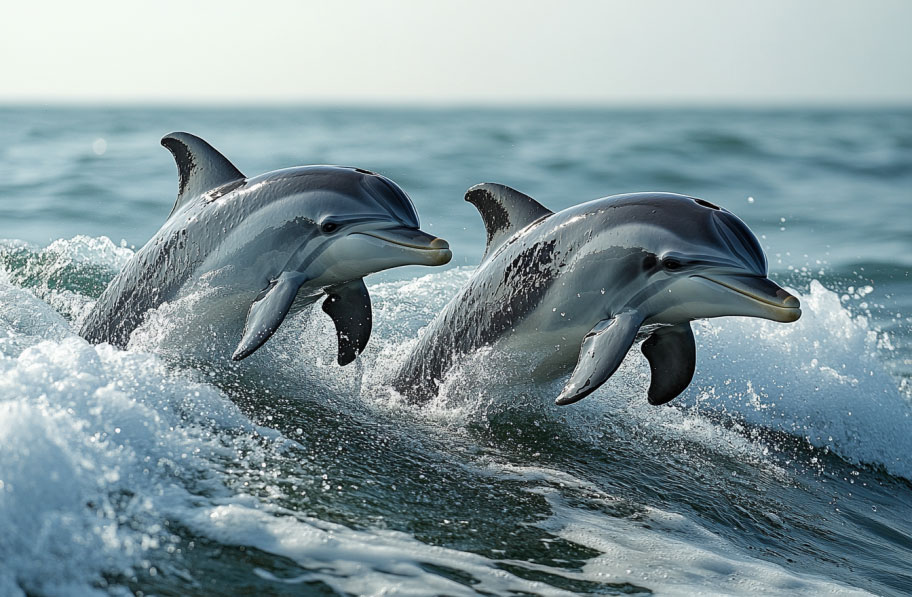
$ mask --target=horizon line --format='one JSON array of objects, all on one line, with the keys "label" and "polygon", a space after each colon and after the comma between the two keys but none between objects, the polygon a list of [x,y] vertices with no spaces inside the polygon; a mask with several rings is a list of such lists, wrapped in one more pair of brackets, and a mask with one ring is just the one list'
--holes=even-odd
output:
[{"label": "horizon line", "polygon": [[666,102],[645,100],[613,101],[526,101],[504,100],[491,101],[465,100],[394,100],[322,99],[318,100],[290,99],[224,100],[200,99],[156,99],[152,100],[95,98],[29,98],[17,99],[0,97],[0,108],[84,108],[107,109],[251,109],[421,109],[434,110],[482,109],[501,110],[507,109],[604,110],[682,110],[691,109],[704,110],[770,110],[793,109],[846,110],[863,110],[912,109],[912,98],[904,100],[891,99],[871,101],[793,100],[742,101],[722,100],[689,100]]}]

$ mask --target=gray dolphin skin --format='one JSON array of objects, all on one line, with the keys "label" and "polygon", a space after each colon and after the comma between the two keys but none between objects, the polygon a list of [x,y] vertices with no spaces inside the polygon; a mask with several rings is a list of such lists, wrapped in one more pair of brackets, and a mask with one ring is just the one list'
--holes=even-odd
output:
[{"label": "gray dolphin skin", "polygon": [[534,380],[553,380],[573,370],[555,403],[569,405],[592,393],[614,373],[638,338],[652,371],[647,401],[655,405],[667,403],[687,388],[694,374],[696,351],[691,320],[723,316],[751,316],[782,322],[795,322],[801,315],[799,300],[768,279],[766,258],[757,240],[744,223],[728,211],[703,200],[670,193],[634,193],[598,199],[554,213],[526,195],[503,185],[487,183],[471,187],[464,198],[478,208],[487,230],[487,247],[482,261],[471,278],[420,336],[417,346],[392,379],[393,388],[415,402],[424,402],[436,395],[439,384],[457,358],[487,345],[526,351]]},{"label": "gray dolphin skin", "polygon": [[107,342],[123,348],[148,311],[185,295],[202,282],[218,289],[215,299],[200,306],[211,320],[233,322],[239,342],[231,358],[238,361],[250,355],[271,337],[288,315],[326,296],[321,308],[332,318],[337,331],[339,365],[346,365],[365,349],[371,330],[371,301],[362,278],[371,273],[403,265],[443,265],[452,258],[447,242],[419,230],[418,215],[409,197],[390,179],[358,168],[331,166],[303,166],[279,170],[248,178],[203,139],[181,131],[165,136],[160,143],[173,154],[179,173],[179,193],[169,217],[157,234],[132,257],[103,293],[82,325],[80,335],[94,343]]}]

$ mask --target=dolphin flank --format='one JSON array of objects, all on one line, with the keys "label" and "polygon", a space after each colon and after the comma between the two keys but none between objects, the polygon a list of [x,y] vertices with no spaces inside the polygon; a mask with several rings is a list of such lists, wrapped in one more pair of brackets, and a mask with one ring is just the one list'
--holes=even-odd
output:
[{"label": "dolphin flank", "polygon": [[80,335],[94,343],[107,342],[123,348],[149,311],[190,293],[200,284],[216,289],[215,298],[199,305],[198,319],[227,327],[226,333],[239,339],[232,359],[245,359],[270,338],[288,314],[324,298],[322,308],[332,319],[337,331],[339,365],[350,363],[366,347],[372,327],[370,298],[362,278],[367,274],[402,265],[443,265],[452,257],[447,243],[418,229],[418,215],[409,197],[389,178],[358,168],[331,166],[303,166],[279,170],[249,178],[205,141],[189,133],[179,132],[166,135],[160,142],[173,154],[179,173],[179,193],[169,217],[155,236],[132,257],[103,293],[81,327]]},{"label": "dolphin flank", "polygon": [[417,344],[392,379],[392,386],[414,402],[424,402],[436,395],[438,387],[457,358],[487,345],[529,356],[531,376],[538,381],[555,379],[573,370],[556,402],[560,405],[572,404],[593,392],[617,370],[633,343],[640,339],[652,373],[647,400],[654,405],[668,403],[688,386],[694,374],[696,349],[690,322],[700,318],[740,315],[791,323],[801,316],[799,300],[767,278],[767,261],[758,241],[744,223],[728,211],[703,200],[671,193],[635,193],[598,199],[554,213],[531,198],[505,185],[486,183],[469,188],[465,198],[480,211],[487,233],[486,252],[474,275],[422,333]]}]

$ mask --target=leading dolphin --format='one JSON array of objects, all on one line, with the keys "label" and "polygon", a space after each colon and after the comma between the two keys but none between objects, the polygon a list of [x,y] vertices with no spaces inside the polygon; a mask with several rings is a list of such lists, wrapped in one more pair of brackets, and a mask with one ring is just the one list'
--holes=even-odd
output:
[{"label": "leading dolphin", "polygon": [[532,198],[504,185],[485,183],[470,188],[464,198],[480,211],[487,233],[487,246],[481,264],[458,294],[421,334],[417,346],[393,378],[393,386],[411,400],[421,402],[432,397],[456,358],[484,346],[497,345],[528,356],[534,379],[551,380],[574,368],[556,403],[568,405],[592,393],[615,372],[638,337],[652,372],[647,401],[657,406],[673,399],[688,386],[694,374],[696,349],[690,322],[699,318],[740,315],[791,323],[800,317],[799,300],[768,279],[766,258],[758,242],[746,225],[730,212],[703,200],[671,193],[635,193],[602,198],[553,213]]},{"label": "leading dolphin", "polygon": [[367,274],[402,265],[443,265],[452,257],[447,243],[418,229],[418,215],[409,197],[388,178],[362,169],[333,166],[307,166],[288,168],[248,178],[203,139],[182,131],[166,135],[161,142],[175,157],[179,175],[179,194],[170,215],[158,233],[132,257],[100,297],[82,325],[80,335],[92,342],[108,342],[123,348],[148,311],[187,294],[201,283],[217,289],[215,297],[198,306],[207,318],[238,323],[247,319],[232,358],[238,361],[253,353],[277,330],[287,314],[326,296],[321,308],[333,319],[337,332],[339,365],[350,363],[366,346],[372,326],[370,297],[362,279]]}]

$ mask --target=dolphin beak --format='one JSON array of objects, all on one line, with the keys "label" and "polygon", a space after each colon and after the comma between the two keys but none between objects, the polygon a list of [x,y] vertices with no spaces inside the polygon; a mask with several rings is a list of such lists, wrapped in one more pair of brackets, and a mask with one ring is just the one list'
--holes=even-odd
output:
[{"label": "dolphin beak", "polygon": [[744,308],[744,315],[757,316],[775,321],[787,323],[796,321],[801,317],[800,301],[781,287],[764,276],[748,275],[694,275],[693,277],[702,279],[727,289],[735,303],[740,303]]},{"label": "dolphin beak", "polygon": [[398,248],[416,258],[415,264],[436,265],[443,265],[449,262],[452,256],[448,242],[438,237],[430,235],[419,229],[406,227],[396,227],[355,233],[378,239],[392,248]]}]

